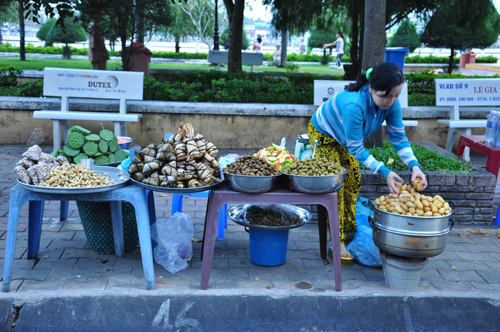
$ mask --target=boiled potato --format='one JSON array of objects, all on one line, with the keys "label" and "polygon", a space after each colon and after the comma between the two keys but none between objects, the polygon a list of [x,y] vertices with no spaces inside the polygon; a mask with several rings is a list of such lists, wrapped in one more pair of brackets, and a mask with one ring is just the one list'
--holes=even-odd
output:
[{"label": "boiled potato", "polygon": [[439,195],[430,196],[418,193],[423,189],[420,184],[421,180],[418,179],[413,182],[413,187],[409,184],[403,184],[395,183],[396,187],[400,190],[400,194],[389,194],[386,196],[381,196],[375,200],[375,205],[380,209],[388,212],[411,216],[428,217],[436,217],[446,215],[451,213],[450,205]]}]

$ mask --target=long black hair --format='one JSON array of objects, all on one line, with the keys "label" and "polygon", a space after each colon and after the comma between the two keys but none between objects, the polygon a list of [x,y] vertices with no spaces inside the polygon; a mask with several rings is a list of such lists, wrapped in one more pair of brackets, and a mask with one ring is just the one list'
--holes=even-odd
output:
[{"label": "long black hair", "polygon": [[403,73],[399,66],[394,63],[390,62],[384,62],[374,67],[370,74],[369,73],[369,78],[366,77],[366,73],[359,75],[356,82],[345,86],[345,90],[349,91],[353,91],[357,92],[365,85],[369,83],[372,89],[376,91],[386,91],[386,94],[389,94],[392,89],[397,86],[404,82],[404,78]]},{"label": "long black hair", "polygon": [[338,33],[336,34],[339,34],[342,39],[345,39],[341,31],[340,30],[336,32]]}]

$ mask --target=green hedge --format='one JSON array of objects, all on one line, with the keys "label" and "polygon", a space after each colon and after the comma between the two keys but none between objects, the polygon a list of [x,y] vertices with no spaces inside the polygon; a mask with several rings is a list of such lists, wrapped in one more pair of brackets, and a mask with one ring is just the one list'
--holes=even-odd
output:
[{"label": "green hedge", "polygon": [[[318,75],[304,74],[276,73],[253,73],[247,72],[231,73],[215,70],[209,71],[187,71],[180,73],[170,72],[144,77],[144,100],[181,101],[249,103],[288,104],[313,104],[314,86],[314,81]],[[460,74],[449,74],[435,75],[432,69],[426,69],[421,72],[411,72],[405,76],[408,86],[408,106],[435,106],[435,78],[500,78],[498,74],[491,76],[467,76]],[[41,97],[43,93],[43,84],[41,80],[33,81],[17,82],[14,77],[20,73],[19,68],[9,67],[0,68],[0,95],[7,96],[24,96]],[[342,76],[328,76],[321,79],[342,80]]]},{"label": "green hedge", "polygon": [[[161,51],[153,51],[153,57],[162,58],[192,59],[207,59],[207,53],[196,53],[178,52],[180,53]],[[25,48],[27,53],[52,54],[62,54],[63,50],[63,47],[45,46],[36,46],[36,47],[32,44],[27,44]],[[10,43],[6,43],[0,46],[0,52],[19,52],[19,47],[15,47],[9,44]],[[87,48],[76,48],[70,46],[71,51],[73,55],[87,55]],[[110,56],[121,56],[120,51],[108,51]]]},{"label": "green hedge", "polygon": [[[216,70],[210,71],[198,71],[179,73],[167,73],[154,75],[154,77],[145,77],[144,99],[149,100],[208,102],[274,103],[301,104],[313,104],[314,82],[317,76],[309,74],[297,74],[281,73],[277,74],[244,72],[238,73],[229,73]],[[341,76],[330,76],[326,79],[341,80]]]},{"label": "green hedge", "polygon": [[[426,56],[414,55],[416,56],[405,56],[405,63],[425,63],[434,64],[438,63],[443,64],[449,64],[449,56],[436,56],[432,55]],[[475,63],[497,63],[498,58],[490,55],[491,56],[476,56]],[[454,64],[458,64],[460,60],[460,57],[454,57],[453,62]]]},{"label": "green hedge", "polygon": [[[207,53],[195,53],[179,52],[179,53],[163,51],[152,51],[152,57],[161,58],[188,59],[207,59]],[[441,63],[446,64],[450,61],[448,56],[436,56],[432,55],[426,56],[415,55],[413,56],[408,56],[404,59],[406,63]],[[62,54],[63,50],[63,47],[44,46],[35,46],[32,44],[26,44],[26,53],[53,54]],[[287,56],[288,61],[293,62],[320,62],[323,55],[290,53]],[[491,56],[476,56],[476,63],[497,63],[498,58]],[[19,52],[19,47],[14,47],[9,43],[0,44],[0,52]],[[70,47],[73,55],[87,55],[87,49]],[[264,53],[264,61],[272,61],[273,57],[273,53]],[[342,59],[343,62],[351,62],[350,54],[345,54]],[[109,51],[109,56],[120,56],[120,51]],[[329,61],[332,61],[336,57],[331,55],[327,55]],[[459,57],[454,57],[454,63],[459,63]]]}]

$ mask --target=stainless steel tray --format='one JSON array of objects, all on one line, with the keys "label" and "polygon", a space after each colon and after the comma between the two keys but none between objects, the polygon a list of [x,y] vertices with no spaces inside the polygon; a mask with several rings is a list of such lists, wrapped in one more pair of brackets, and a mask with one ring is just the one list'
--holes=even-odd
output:
[{"label": "stainless steel tray", "polygon": [[98,164],[94,166],[100,166],[115,167],[121,164],[121,160],[120,162],[109,163],[105,164]]},{"label": "stainless steel tray", "polygon": [[294,212],[298,214],[303,221],[300,223],[288,226],[273,226],[259,225],[251,224],[240,217],[240,213],[243,209],[246,204],[242,204],[229,208],[226,213],[227,217],[231,219],[235,222],[243,226],[252,228],[267,229],[283,230],[297,228],[304,225],[310,221],[312,217],[312,214],[306,210],[292,205],[289,207],[293,208]]},{"label": "stainless steel tray", "polygon": [[201,192],[212,189],[220,184],[222,182],[215,183],[211,185],[207,186],[200,187],[194,188],[173,188],[157,186],[142,183],[132,178],[130,180],[138,186],[149,190],[161,192],[170,193],[182,194],[193,193]]},{"label": "stainless steel tray", "polygon": [[[103,176],[105,172],[110,175],[110,180],[114,179],[116,183],[111,185],[91,187],[73,188],[44,187],[32,185],[24,183],[18,180],[18,183],[23,187],[28,190],[35,192],[54,194],[82,194],[102,192],[114,190],[126,186],[130,179],[128,172],[118,169],[114,167],[104,166],[94,166],[94,171]],[[124,181],[120,181],[120,177],[127,179]]]}]

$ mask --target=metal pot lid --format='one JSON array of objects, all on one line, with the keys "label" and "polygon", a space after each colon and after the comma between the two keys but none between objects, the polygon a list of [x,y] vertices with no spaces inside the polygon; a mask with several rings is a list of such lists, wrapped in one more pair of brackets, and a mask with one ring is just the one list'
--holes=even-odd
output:
[{"label": "metal pot lid", "polygon": [[445,230],[439,231],[434,231],[430,232],[422,231],[413,231],[398,229],[386,226],[381,224],[375,221],[374,226],[375,227],[383,231],[384,231],[395,234],[407,236],[424,237],[441,236],[446,235],[450,233],[450,229],[448,226]]}]

